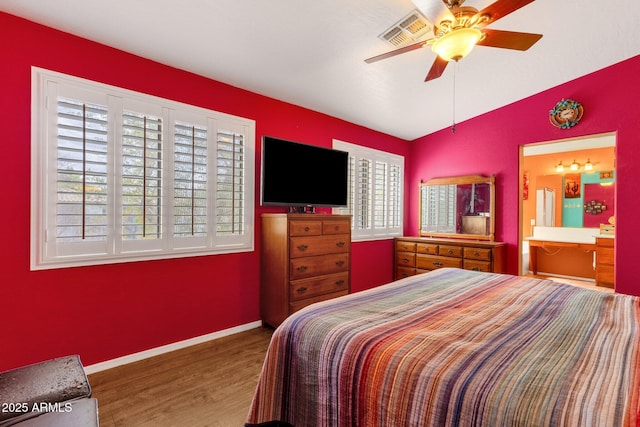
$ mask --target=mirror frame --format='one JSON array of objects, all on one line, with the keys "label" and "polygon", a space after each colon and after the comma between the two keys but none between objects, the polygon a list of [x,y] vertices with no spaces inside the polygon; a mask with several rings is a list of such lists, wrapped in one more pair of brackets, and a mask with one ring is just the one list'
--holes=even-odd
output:
[{"label": "mirror frame", "polygon": [[[431,237],[482,240],[494,241],[495,237],[495,175],[488,176],[478,175],[465,175],[467,176],[445,177],[431,179],[425,182],[421,181],[419,188],[419,210],[418,215],[419,221],[418,228],[420,237]],[[485,184],[489,184],[490,194],[490,204],[489,223],[490,229],[488,235],[478,234],[448,233],[432,232],[422,232],[422,206],[424,202],[422,199],[422,190],[423,186],[443,185],[455,185],[478,184],[480,183]]]}]

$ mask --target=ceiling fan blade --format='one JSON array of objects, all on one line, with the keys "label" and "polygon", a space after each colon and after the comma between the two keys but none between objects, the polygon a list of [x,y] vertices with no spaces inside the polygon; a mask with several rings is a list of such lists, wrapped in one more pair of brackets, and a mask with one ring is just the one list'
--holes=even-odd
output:
[{"label": "ceiling fan blade", "polygon": [[442,75],[449,61],[444,60],[437,55],[425,79],[425,82],[438,78]]},{"label": "ceiling fan blade", "polygon": [[477,13],[476,16],[489,15],[489,19],[480,23],[477,27],[482,27],[488,25],[509,14],[521,8],[534,1],[535,0],[498,0]]},{"label": "ceiling fan blade", "polygon": [[527,33],[488,29],[483,29],[482,31],[486,36],[479,41],[478,41],[477,45],[499,48],[519,50],[523,51],[528,49],[536,43],[543,36],[540,34]]},{"label": "ceiling fan blade", "polygon": [[421,48],[428,43],[429,40],[425,40],[388,52],[366,59],[365,60],[366,63],[371,63],[375,62],[395,56],[401,54],[415,50]]}]

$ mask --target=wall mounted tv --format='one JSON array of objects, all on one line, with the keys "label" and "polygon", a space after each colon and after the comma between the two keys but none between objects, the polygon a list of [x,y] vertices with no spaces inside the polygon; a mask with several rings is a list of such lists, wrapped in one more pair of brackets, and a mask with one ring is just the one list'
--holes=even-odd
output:
[{"label": "wall mounted tv", "polygon": [[296,207],[305,206],[313,206],[334,207],[347,205],[348,170],[348,153],[342,151],[285,140],[267,136],[262,137],[261,200],[262,205],[272,205]]}]

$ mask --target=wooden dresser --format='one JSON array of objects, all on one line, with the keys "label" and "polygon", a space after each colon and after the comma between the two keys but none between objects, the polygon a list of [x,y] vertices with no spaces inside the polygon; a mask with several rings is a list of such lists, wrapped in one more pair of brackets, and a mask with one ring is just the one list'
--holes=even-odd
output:
[{"label": "wooden dresser", "polygon": [[262,214],[261,246],[261,315],[263,323],[276,327],[289,315],[310,304],[348,294],[350,285],[351,215],[302,214]]},{"label": "wooden dresser", "polygon": [[610,288],[614,288],[614,242],[615,244],[614,238],[596,237],[596,286],[601,286]]},{"label": "wooden dresser", "polygon": [[398,279],[444,267],[453,267],[479,271],[502,273],[506,273],[506,244],[501,242],[475,241],[458,239],[436,238],[403,237],[395,239],[394,252],[395,278]]}]

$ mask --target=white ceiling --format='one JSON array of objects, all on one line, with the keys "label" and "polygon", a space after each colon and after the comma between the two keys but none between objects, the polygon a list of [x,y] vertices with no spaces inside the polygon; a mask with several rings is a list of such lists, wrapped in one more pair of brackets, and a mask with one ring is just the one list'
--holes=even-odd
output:
[{"label": "white ceiling", "polygon": [[[425,83],[425,77],[435,54],[428,47],[368,65],[363,60],[395,48],[377,37],[419,5],[426,17],[434,21],[446,10],[440,0],[376,0],[127,0],[0,0],[0,10],[185,70],[261,94],[311,109],[405,139],[411,140],[450,126],[454,117],[453,98],[454,64],[450,64],[441,78]],[[455,75],[456,90],[455,121],[460,122],[631,57],[640,54],[640,2],[632,0],[538,0],[491,24],[488,28],[544,34],[543,38],[526,52],[477,46],[472,53],[457,64]],[[466,5],[480,9],[493,2],[489,0],[467,0]]]}]

